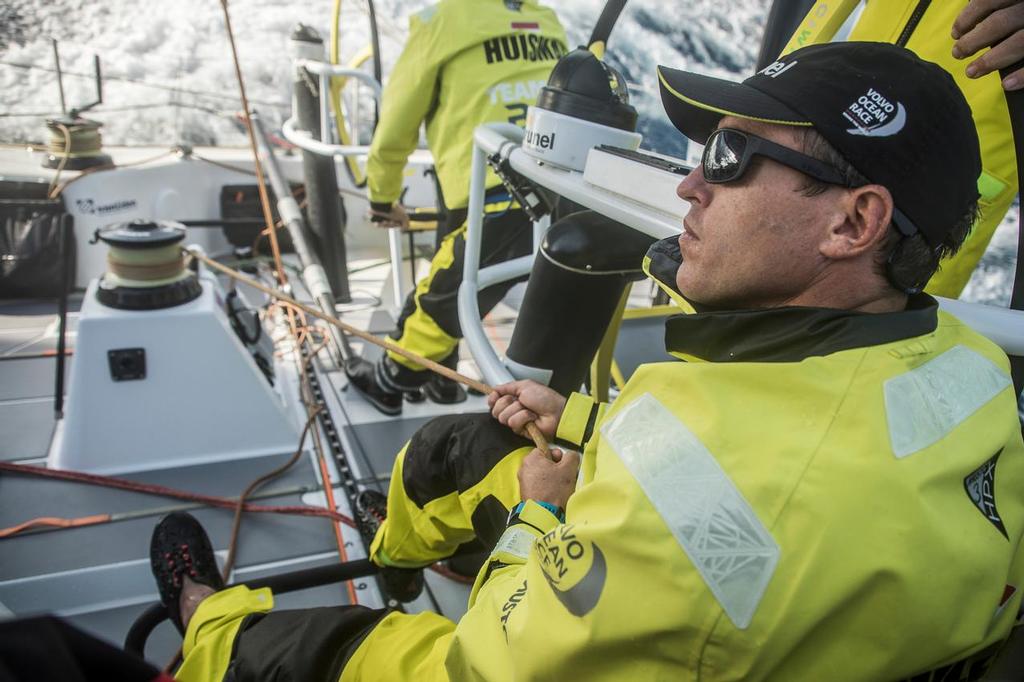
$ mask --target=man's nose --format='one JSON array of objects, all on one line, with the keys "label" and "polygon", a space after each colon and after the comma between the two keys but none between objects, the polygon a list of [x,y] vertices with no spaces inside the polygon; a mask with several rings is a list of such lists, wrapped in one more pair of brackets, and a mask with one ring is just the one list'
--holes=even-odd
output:
[{"label": "man's nose", "polygon": [[684,178],[679,184],[676,189],[676,194],[682,199],[691,203],[706,205],[710,199],[709,184],[705,181],[702,170],[702,167],[699,165],[688,174]]}]

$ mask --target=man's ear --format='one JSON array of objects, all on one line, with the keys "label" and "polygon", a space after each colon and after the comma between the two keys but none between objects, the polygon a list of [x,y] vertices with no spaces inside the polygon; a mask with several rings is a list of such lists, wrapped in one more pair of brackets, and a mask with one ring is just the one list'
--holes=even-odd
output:
[{"label": "man's ear", "polygon": [[844,194],[837,203],[835,219],[830,227],[821,248],[822,255],[836,260],[856,257],[871,250],[886,237],[892,218],[894,204],[891,194],[887,188],[876,184],[870,184],[855,188],[840,190]]}]

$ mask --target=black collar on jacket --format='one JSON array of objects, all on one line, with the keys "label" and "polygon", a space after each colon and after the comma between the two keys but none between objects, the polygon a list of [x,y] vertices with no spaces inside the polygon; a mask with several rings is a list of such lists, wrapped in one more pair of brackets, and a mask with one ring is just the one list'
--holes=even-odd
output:
[{"label": "black collar on jacket", "polygon": [[[696,304],[697,313],[674,316],[666,320],[665,349],[714,362],[798,362],[808,357],[821,356],[844,350],[877,345],[928,334],[936,330],[938,304],[932,297],[922,293],[910,296],[906,310],[889,313],[867,313],[847,310],[805,307],[786,307],[766,309],[717,311],[702,309]],[[649,251],[649,275],[679,294],[675,284],[675,275],[681,261],[677,238],[673,237],[656,242]]]}]

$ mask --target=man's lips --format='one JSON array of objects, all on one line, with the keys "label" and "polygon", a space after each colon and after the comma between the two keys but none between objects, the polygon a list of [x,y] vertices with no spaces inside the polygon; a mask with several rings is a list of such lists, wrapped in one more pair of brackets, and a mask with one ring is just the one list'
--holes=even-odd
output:
[{"label": "man's lips", "polygon": [[680,235],[680,240],[699,240],[699,237],[688,222],[684,220],[683,225],[683,231]]}]

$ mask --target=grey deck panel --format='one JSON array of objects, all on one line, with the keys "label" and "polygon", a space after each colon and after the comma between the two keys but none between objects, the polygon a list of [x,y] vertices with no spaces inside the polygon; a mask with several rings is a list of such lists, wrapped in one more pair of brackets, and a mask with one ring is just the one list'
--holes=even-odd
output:
[{"label": "grey deck panel", "polygon": [[[11,461],[46,457],[55,423],[52,396],[14,401],[0,402],[0,461]],[[0,382],[4,375],[0,371]]]},{"label": "grey deck panel", "polygon": [[[43,333],[57,318],[57,303],[44,300],[39,301],[21,300],[10,301],[0,300],[0,356],[19,346],[39,339]],[[81,295],[74,295],[69,300],[68,333],[74,333],[77,328],[77,314],[81,305]],[[17,352],[40,352],[44,350],[53,350],[56,346],[56,336],[44,338]],[[69,346],[73,344],[73,336],[68,341]]]},{"label": "grey deck panel", "polygon": [[374,473],[379,481],[390,477],[396,455],[417,430],[431,419],[430,417],[404,419],[397,422],[382,421],[343,427],[348,442],[352,443],[354,448],[359,448],[369,461]]},{"label": "grey deck panel", "polygon": [[[24,475],[0,475],[0,523],[9,523],[16,508],[20,516],[29,511],[52,511],[55,502],[65,515],[76,516],[106,512],[120,512],[179,503],[164,497],[75,482],[69,482]],[[291,454],[276,455],[122,475],[117,478],[143,483],[155,484],[201,494],[224,496],[237,496],[255,478],[283,464]],[[303,485],[316,486],[317,475],[305,454],[292,468],[264,486],[267,490],[279,487]]]},{"label": "grey deck panel", "polygon": [[[0,597],[15,595],[17,616],[33,613],[31,592],[17,593],[26,583],[11,580],[44,576],[30,588],[59,591],[41,601],[80,604],[70,614],[70,620],[120,647],[128,627],[157,594],[148,572],[149,537],[160,513],[145,518],[80,529],[34,534],[0,542]],[[355,393],[344,391],[346,381],[342,372],[320,374],[331,410],[342,431],[349,455],[364,480],[388,479],[395,454],[422,423],[439,414],[487,409],[478,396],[461,405],[407,404],[402,419],[381,416]],[[243,579],[328,563],[335,544],[331,525],[324,519],[249,514],[243,519],[238,564]],[[76,484],[0,474],[0,528],[45,514],[72,517],[101,512],[145,510],[185,503],[164,498]],[[287,454],[272,457],[167,470],[123,477],[221,496],[236,496],[253,478],[285,461]],[[53,358],[0,362],[0,397],[7,386],[12,396],[48,398],[28,412],[45,428],[45,415],[52,416]],[[346,593],[341,584],[276,597],[277,608],[298,608],[345,603]],[[233,515],[230,511],[199,509],[192,512],[208,530],[216,550],[223,552],[228,541]],[[162,667],[181,641],[173,627],[165,624],[155,634],[147,658]],[[43,319],[43,307],[27,306],[14,311],[0,302],[0,331],[26,322],[14,317],[24,311],[42,330],[53,318]],[[292,472],[265,486],[270,489],[315,484],[315,473],[305,456]],[[466,587],[434,578],[432,582],[446,611],[449,602],[464,609]],[[377,334],[393,329],[393,321],[383,313],[374,312],[371,327]],[[259,500],[259,504],[302,504],[298,495]],[[298,562],[253,573],[243,569],[277,561]],[[0,407],[0,429],[6,419]],[[21,417],[9,410],[11,422]],[[48,430],[35,438],[48,440]],[[29,438],[29,456],[36,454]],[[40,342],[38,351],[49,348]]]},{"label": "grey deck panel", "polygon": [[[3,541],[0,563],[0,581],[137,560],[148,557],[150,536],[161,515],[154,515],[133,520],[60,531],[32,534]],[[240,526],[238,562],[242,565],[289,559],[327,551],[334,545],[334,536],[326,519],[268,514],[246,514]],[[206,528],[216,549],[225,549],[228,543],[234,514],[226,510],[199,509],[190,511]],[[296,497],[269,498],[260,502],[294,505],[302,502]]]},{"label": "grey deck panel", "polygon": [[[55,383],[56,357],[30,358],[0,360],[0,405],[3,401],[29,398],[50,397],[54,395]],[[67,386],[73,355],[65,363],[65,387]]]},{"label": "grey deck panel", "polygon": [[[4,580],[132,560],[147,556],[151,530],[159,519],[158,515],[76,529],[30,534],[0,541],[0,580]],[[186,503],[155,496],[94,486],[15,475],[0,475],[0,528],[41,516],[79,517],[93,514],[145,510]],[[314,554],[334,546],[334,536],[329,522],[323,519],[273,514],[246,514],[242,524],[239,552],[240,565],[266,562]],[[256,476],[281,464],[289,455],[282,455],[238,462],[228,462],[140,475],[131,478],[206,494],[236,497]],[[206,527],[216,548],[226,548],[233,518],[233,511],[203,508],[192,512]],[[304,458],[291,470],[265,487],[270,490],[302,485],[316,486],[316,479],[309,461]],[[260,504],[302,505],[300,495],[258,500]]]}]

